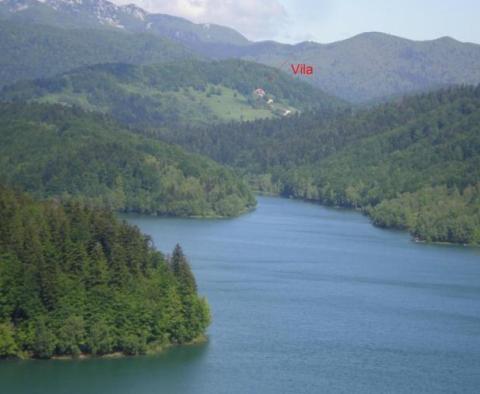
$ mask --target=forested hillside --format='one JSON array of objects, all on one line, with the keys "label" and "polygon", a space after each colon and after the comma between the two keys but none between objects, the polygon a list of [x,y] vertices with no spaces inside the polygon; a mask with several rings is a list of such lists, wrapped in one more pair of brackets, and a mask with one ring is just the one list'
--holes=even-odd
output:
[{"label": "forested hillside", "polygon": [[198,296],[194,277],[180,247],[175,249],[171,258],[167,259],[152,247],[152,241],[135,227],[119,222],[111,212],[98,209],[90,209],[78,203],[36,202],[25,196],[0,185],[0,358],[17,356],[24,357],[47,358],[54,356],[78,356],[82,354],[101,355],[119,351],[129,355],[159,350],[171,344],[187,343],[202,336],[210,320],[209,308],[205,300]]},{"label": "forested hillside", "polygon": [[415,41],[378,32],[366,32],[347,39],[326,44],[308,41],[295,44],[286,44],[273,41],[252,42],[231,28],[208,23],[196,24],[185,19],[163,14],[152,14],[132,4],[121,7],[106,0],[71,1],[65,0],[5,0],[0,3],[0,49],[2,53],[0,85],[18,80],[47,77],[84,65],[111,62],[150,64],[167,60],[172,56],[178,58],[193,53],[197,56],[213,59],[242,59],[280,68],[291,76],[290,64],[306,63],[314,67],[314,74],[304,79],[329,94],[354,103],[369,103],[457,84],[480,84],[480,45],[456,40],[448,36],[426,41]]},{"label": "forested hillside", "polygon": [[229,216],[236,215],[254,206],[255,201],[247,186],[230,171],[208,159],[187,153],[177,147],[133,134],[102,115],[85,112],[77,108],[69,108],[58,105],[32,104],[1,104],[0,109],[0,178],[25,190],[40,198],[51,197],[74,200],[118,210],[164,215],[193,216]]},{"label": "forested hillside", "polygon": [[[7,100],[53,102],[84,107],[86,109],[107,113],[124,123],[140,127],[155,128],[160,126],[182,124],[207,124],[230,120],[253,120],[259,118],[283,117],[287,110],[289,114],[313,108],[331,109],[344,106],[342,102],[303,82],[296,81],[277,70],[258,64],[236,60],[206,62],[191,60],[150,66],[136,66],[124,64],[106,64],[86,67],[47,79],[23,82],[4,88],[0,93],[0,99]],[[259,96],[254,92],[260,88],[265,92],[265,96]]]},{"label": "forested hillside", "polygon": [[238,57],[277,67],[287,59],[291,63],[308,63],[315,66],[316,70],[313,76],[305,78],[324,91],[354,103],[361,103],[435,89],[448,85],[459,84],[480,84],[480,45],[460,42],[448,37],[444,37],[428,41],[415,41],[377,32],[366,32],[345,40],[326,44],[307,42],[291,45],[272,42],[256,43],[247,47],[239,47],[232,55]]},{"label": "forested hillside", "polygon": [[83,66],[111,62],[119,62],[133,64],[149,64],[158,63],[193,57],[192,53],[181,45],[165,38],[161,38],[146,34],[132,34],[121,31],[78,29],[70,30],[46,26],[25,23],[17,24],[0,20],[0,87],[21,80],[50,77],[59,73]]},{"label": "forested hillside", "polygon": [[210,156],[220,162],[232,165],[251,177],[255,187],[260,190],[279,193],[285,196],[315,200],[326,204],[364,209],[379,225],[409,229],[419,239],[465,243],[479,243],[480,237],[480,87],[460,87],[403,99],[368,110],[351,113],[344,111],[328,114],[307,114],[282,121],[262,121],[196,130],[188,129],[174,133],[164,133],[163,138]]}]

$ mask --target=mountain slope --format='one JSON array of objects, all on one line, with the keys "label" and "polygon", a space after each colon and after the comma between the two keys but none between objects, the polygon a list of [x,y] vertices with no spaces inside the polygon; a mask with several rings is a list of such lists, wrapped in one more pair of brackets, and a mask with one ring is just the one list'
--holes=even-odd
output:
[{"label": "mountain slope", "polygon": [[117,124],[99,115],[86,113],[77,108],[71,109],[63,106],[31,104],[0,104],[0,179],[22,188],[37,197],[55,197],[78,200],[119,210],[166,215],[189,216],[230,216],[238,214],[252,207],[255,202],[247,187],[231,172],[207,159],[186,153],[177,147],[135,135],[123,129]]},{"label": "mountain slope", "polygon": [[182,46],[169,40],[146,34],[132,34],[121,31],[77,29],[69,30],[40,25],[22,24],[0,21],[0,82],[0,86],[20,80],[49,77],[62,72],[83,66],[101,63],[118,62],[133,64],[149,64],[190,58],[194,55]]},{"label": "mountain slope", "polygon": [[132,4],[124,6],[119,6],[105,0],[1,0],[0,5],[0,18],[23,24],[28,23],[33,23],[54,26],[64,28],[96,28],[107,29],[137,33],[149,33],[172,39],[191,45],[206,43],[241,45],[248,44],[248,40],[239,33],[232,29],[214,24],[196,24],[182,18],[160,14],[151,14]]},{"label": "mountain slope", "polygon": [[[32,100],[82,106],[86,109],[106,112],[126,124],[144,127],[155,127],[178,124],[205,124],[231,120],[251,120],[259,118],[280,117],[313,108],[332,109],[344,104],[305,83],[298,82],[275,70],[259,64],[236,60],[217,62],[185,61],[152,66],[136,66],[121,64],[98,65],[79,69],[53,78],[21,83],[6,87],[0,93],[0,98],[4,100]],[[261,93],[254,93],[259,88],[263,88]]]},{"label": "mountain slope", "polygon": [[[35,23],[71,29],[93,28],[99,31],[138,33],[151,35],[177,42],[198,55],[218,59],[235,58],[258,62],[277,68],[284,64],[282,70],[290,74],[289,64],[306,63],[315,67],[314,75],[304,79],[332,95],[356,103],[381,101],[389,97],[425,91],[456,84],[480,84],[480,45],[458,42],[451,38],[445,37],[430,41],[413,41],[381,33],[364,33],[349,39],[329,44],[305,42],[294,45],[283,44],[271,41],[254,43],[249,41],[239,33],[230,28],[209,24],[195,24],[184,19],[167,15],[149,13],[133,5],[121,7],[104,0],[41,0],[2,0],[0,4],[0,19],[23,26]],[[141,59],[126,61],[118,59],[112,61],[143,64]],[[43,77],[53,73],[33,74],[32,77]],[[19,79],[11,72],[13,80]],[[69,68],[57,69],[58,73]],[[133,52],[130,59],[136,59]]]},{"label": "mountain slope", "polygon": [[380,225],[407,229],[420,239],[461,243],[480,243],[480,86],[454,88],[407,98],[351,114],[347,111],[328,114],[308,114],[281,121],[259,121],[246,124],[232,124],[197,130],[179,130],[175,133],[164,133],[163,138],[197,152],[208,155],[219,162],[231,165],[252,178],[253,185],[258,189],[287,196],[319,201],[325,204],[364,209]]},{"label": "mountain slope", "polygon": [[346,40],[328,44],[319,44],[311,42],[294,45],[288,45],[273,43],[260,43],[244,48],[239,48],[235,56],[277,67],[287,59],[289,63],[308,63],[315,66],[317,72],[307,79],[325,91],[347,100],[358,103],[382,99],[387,97],[437,88],[443,85],[462,84],[475,84],[480,82],[480,45],[459,42],[447,37],[430,41],[414,41],[380,33],[365,33]]}]

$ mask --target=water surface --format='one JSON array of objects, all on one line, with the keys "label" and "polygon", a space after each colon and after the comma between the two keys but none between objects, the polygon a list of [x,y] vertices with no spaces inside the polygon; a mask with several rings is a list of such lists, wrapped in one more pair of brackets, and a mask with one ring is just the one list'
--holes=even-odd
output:
[{"label": "water surface", "polygon": [[414,244],[406,233],[383,230],[373,227],[366,218],[355,212],[329,209],[313,204],[276,198],[261,197],[256,211],[235,219],[215,220],[163,219],[128,215],[128,220],[152,236],[158,248],[168,252],[180,241],[191,261],[201,292],[208,297],[215,321],[209,330],[209,342],[205,345],[173,349],[162,355],[109,360],[101,359],[74,361],[17,361],[0,363],[0,393],[7,393],[272,393],[478,393],[480,389],[480,249],[471,248]]}]

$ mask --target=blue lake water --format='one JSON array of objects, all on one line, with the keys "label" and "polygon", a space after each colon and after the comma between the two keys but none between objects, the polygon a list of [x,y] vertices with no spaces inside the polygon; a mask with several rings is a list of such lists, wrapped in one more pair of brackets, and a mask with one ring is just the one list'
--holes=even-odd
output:
[{"label": "blue lake water", "polygon": [[169,252],[178,241],[190,259],[200,290],[209,299],[214,319],[207,344],[173,349],[161,355],[118,359],[97,359],[73,361],[10,361],[0,363],[0,393],[321,393],[480,393],[480,249],[459,247],[415,244],[406,233],[382,230],[372,226],[366,218],[355,212],[329,209],[313,204],[277,198],[260,197],[257,210],[241,217],[228,220],[167,219],[127,215],[128,220],[152,236],[158,249]]}]

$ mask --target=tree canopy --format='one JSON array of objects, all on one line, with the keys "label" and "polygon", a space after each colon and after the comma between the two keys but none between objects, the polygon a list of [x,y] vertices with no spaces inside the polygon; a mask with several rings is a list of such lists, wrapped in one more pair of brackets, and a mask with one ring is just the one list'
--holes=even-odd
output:
[{"label": "tree canopy", "polygon": [[120,221],[108,210],[87,207],[77,202],[36,202],[27,196],[0,185],[0,358],[17,356],[43,358],[62,355],[77,356],[81,353],[99,355],[117,352],[136,354],[162,348],[171,344],[187,343],[203,335],[210,321],[209,309],[205,299],[198,296],[194,278],[187,260],[178,244],[170,260],[152,246],[152,240],[137,228]]},{"label": "tree canopy", "polygon": [[[155,128],[191,124],[209,124],[232,120],[250,120],[283,116],[286,110],[293,112],[315,108],[332,109],[344,106],[343,102],[330,96],[306,83],[295,80],[277,69],[249,62],[237,60],[214,61],[185,60],[145,66],[118,63],[102,64],[84,67],[49,78],[21,82],[4,88],[0,93],[1,99],[11,101],[29,101],[52,102],[79,106],[85,109],[98,111],[110,115],[122,123],[141,128]],[[254,91],[258,88],[263,88],[266,93],[264,100],[255,96]]]},{"label": "tree canopy", "polygon": [[247,185],[231,171],[205,158],[187,153],[180,148],[133,133],[105,116],[59,105],[13,103],[0,105],[0,177],[10,184],[14,184],[38,198],[53,197],[69,199],[122,211],[165,215],[188,216],[234,216],[254,206],[255,201]]}]

